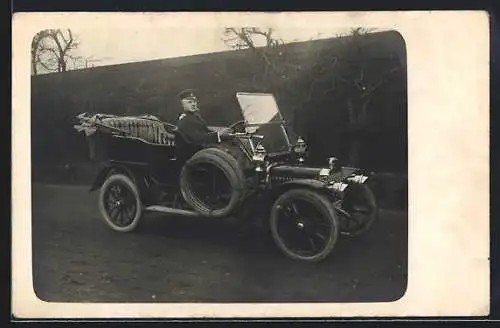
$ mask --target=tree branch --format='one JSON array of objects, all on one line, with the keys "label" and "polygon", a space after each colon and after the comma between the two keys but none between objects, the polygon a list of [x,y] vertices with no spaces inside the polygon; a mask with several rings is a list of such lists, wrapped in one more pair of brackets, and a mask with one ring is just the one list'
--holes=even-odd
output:
[{"label": "tree branch", "polygon": [[45,69],[48,71],[52,72],[57,71],[57,68],[53,69],[55,68],[51,68],[46,65],[43,61],[39,61],[38,63]]},{"label": "tree branch", "polygon": [[60,54],[64,54],[63,49],[59,40],[58,37],[57,37],[60,32],[57,30],[51,33],[51,37],[52,37],[56,44]]}]

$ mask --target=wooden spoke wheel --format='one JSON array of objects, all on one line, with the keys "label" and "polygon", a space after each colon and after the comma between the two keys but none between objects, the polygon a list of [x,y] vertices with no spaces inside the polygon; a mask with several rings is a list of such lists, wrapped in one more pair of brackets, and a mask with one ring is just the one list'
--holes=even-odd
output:
[{"label": "wooden spoke wheel", "polygon": [[122,174],[113,174],[105,181],[101,189],[99,200],[99,206],[101,214],[105,221],[111,229],[120,232],[128,232],[134,230],[142,217],[142,205],[137,188],[130,178]]},{"label": "wooden spoke wheel", "polygon": [[332,203],[323,195],[315,191],[304,189],[295,189],[286,192],[277,199],[271,211],[271,229],[272,235],[279,249],[288,256],[293,259],[314,262],[322,260],[327,257],[334,247],[339,234],[339,225],[335,209]]}]

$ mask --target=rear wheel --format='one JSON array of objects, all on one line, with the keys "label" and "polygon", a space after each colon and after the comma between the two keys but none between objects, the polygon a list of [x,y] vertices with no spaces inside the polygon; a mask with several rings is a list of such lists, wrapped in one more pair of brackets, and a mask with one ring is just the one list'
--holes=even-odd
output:
[{"label": "rear wheel", "polygon": [[137,226],[142,216],[142,205],[137,188],[130,178],[122,174],[114,174],[108,177],[101,188],[99,199],[99,208],[102,216],[108,226],[112,229],[119,232],[128,232],[134,230]]},{"label": "rear wheel", "polygon": [[306,189],[293,189],[282,194],[276,201],[271,211],[271,216],[270,220],[272,236],[279,249],[286,255],[293,259],[314,262],[320,261],[327,257],[334,247],[339,235],[339,225],[334,206],[326,197],[317,192]]}]

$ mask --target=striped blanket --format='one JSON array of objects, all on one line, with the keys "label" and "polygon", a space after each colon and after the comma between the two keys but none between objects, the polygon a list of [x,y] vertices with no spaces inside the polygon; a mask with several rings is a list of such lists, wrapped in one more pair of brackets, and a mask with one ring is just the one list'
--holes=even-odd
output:
[{"label": "striped blanket", "polygon": [[88,136],[95,134],[98,130],[103,131],[107,130],[109,132],[123,134],[130,137],[138,138],[150,143],[173,146],[175,143],[175,136],[173,132],[175,126],[161,121],[156,117],[151,115],[133,116],[121,116],[105,114],[98,114],[90,115],[86,113],[81,113],[77,117],[81,123],[73,126],[78,132],[83,132]]}]

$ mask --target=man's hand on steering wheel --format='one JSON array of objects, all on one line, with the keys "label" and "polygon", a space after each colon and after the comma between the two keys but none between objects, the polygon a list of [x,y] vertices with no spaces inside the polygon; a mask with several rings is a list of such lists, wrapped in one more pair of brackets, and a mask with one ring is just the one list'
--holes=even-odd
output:
[{"label": "man's hand on steering wheel", "polygon": [[229,128],[228,128],[231,132],[229,133],[244,133],[245,131],[245,121],[243,120],[239,120],[241,121],[238,121],[229,126]]}]

